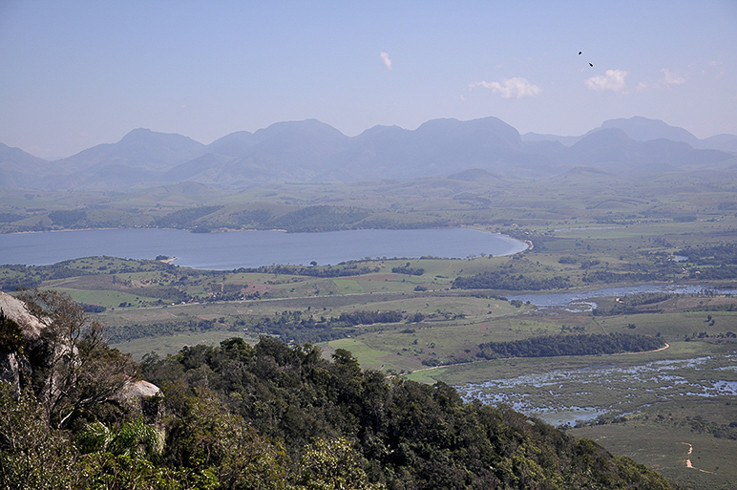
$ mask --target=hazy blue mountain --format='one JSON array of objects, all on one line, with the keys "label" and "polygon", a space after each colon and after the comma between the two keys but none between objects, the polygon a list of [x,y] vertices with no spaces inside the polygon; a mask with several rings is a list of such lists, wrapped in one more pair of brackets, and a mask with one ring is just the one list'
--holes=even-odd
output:
[{"label": "hazy blue mountain", "polygon": [[714,150],[695,149],[686,143],[664,139],[637,141],[628,136],[623,129],[611,128],[591,132],[565,152],[565,156],[567,164],[591,166],[606,169],[612,172],[628,172],[647,173],[691,170],[698,165],[708,165],[729,159],[731,155]]},{"label": "hazy blue mountain", "polygon": [[161,181],[161,173],[142,168],[116,163],[105,163],[107,164],[93,167],[86,171],[81,171],[69,176],[62,177],[56,182],[63,180],[66,184],[65,188],[74,189],[97,190],[124,189],[130,189],[138,187],[146,186],[150,183]]},{"label": "hazy blue mountain", "polygon": [[50,162],[34,156],[18,148],[8,146],[0,143],[0,188],[29,188],[39,184],[39,181],[46,175],[54,171],[54,167]]},{"label": "hazy blue mountain", "polygon": [[199,156],[203,153],[206,146],[182,135],[159,133],[144,129],[135,129],[126,135],[117,143],[97,145],[70,157],[55,162],[71,170],[85,170],[94,167],[103,167],[113,164],[151,171],[161,171]]},{"label": "hazy blue mountain", "polygon": [[296,122],[285,122],[273,124],[267,128],[256,131],[253,136],[255,141],[253,149],[248,156],[250,160],[258,165],[289,176],[308,178],[316,173],[320,173],[320,167],[324,166],[335,154],[347,146],[350,138],[331,126],[314,119]]},{"label": "hazy blue mountain", "polygon": [[333,127],[316,120],[298,121],[277,123],[253,133],[245,132],[233,133],[217,140],[206,147],[207,153],[194,160],[182,163],[167,172],[166,179],[170,181],[183,180],[192,180],[205,183],[240,185],[271,180],[290,181],[310,181],[318,175],[326,173],[325,169],[334,154],[344,149],[350,139]]},{"label": "hazy blue mountain", "polygon": [[356,180],[356,175],[365,175],[365,179],[383,178],[393,170],[397,173],[401,173],[405,163],[413,157],[413,146],[410,142],[412,131],[406,130],[396,126],[375,126],[354,137],[345,148],[331,159],[329,167],[333,173],[324,180],[343,181],[349,181]]},{"label": "hazy blue mountain", "polygon": [[669,125],[662,121],[636,116],[636,117],[607,120],[599,127],[591,130],[582,136],[561,136],[549,134],[527,133],[521,137],[524,143],[558,142],[568,147],[572,146],[583,138],[603,129],[620,129],[630,138],[636,141],[645,141],[663,139],[686,143],[697,149],[710,149],[733,153],[737,153],[737,135],[725,134],[714,136],[701,140],[685,129]]},{"label": "hazy blue mountain", "polygon": [[519,134],[516,129],[496,118],[491,117],[469,121],[460,121],[453,119],[439,119],[426,122],[413,132],[394,127],[373,128],[354,138],[348,150],[343,154],[338,155],[344,173],[348,172],[352,179],[365,175],[369,178],[407,178],[421,176],[444,176],[472,168],[479,168],[497,172],[525,172],[532,163],[533,156],[526,153]]},{"label": "hazy blue mountain", "polygon": [[662,121],[650,119],[642,117],[633,117],[626,119],[622,118],[609,120],[605,121],[600,127],[589,132],[588,134],[604,129],[618,129],[624,132],[632,139],[638,141],[647,141],[659,139],[663,139],[686,143],[693,146],[699,143],[699,139],[685,129],[669,125]]},{"label": "hazy blue mountain", "polygon": [[698,145],[695,147],[714,149],[737,154],[737,135],[725,134],[720,134],[699,141]]},{"label": "hazy blue mountain", "polygon": [[247,131],[239,131],[225,136],[214,141],[207,146],[207,151],[218,154],[233,156],[245,155],[253,146],[253,134]]},{"label": "hazy blue mountain", "polygon": [[571,139],[529,134],[522,138],[515,128],[494,117],[470,120],[438,119],[426,122],[413,131],[393,126],[376,126],[354,137],[348,137],[333,127],[316,120],[281,122],[255,132],[235,132],[206,145],[177,134],[164,134],[142,129],[133,130],[117,143],[98,145],[65,159],[48,162],[16,149],[0,146],[0,185],[7,188],[124,190],[187,182],[235,188],[275,182],[351,182],[375,179],[396,179],[461,175],[472,169],[502,177],[546,177],[583,167],[596,168],[613,174],[715,169],[715,163],[726,162],[719,169],[726,170],[734,163],[734,153],[702,148],[711,145],[737,150],[737,136],[723,135],[700,141],[685,130],[645,118],[614,119],[580,137],[569,146]]}]

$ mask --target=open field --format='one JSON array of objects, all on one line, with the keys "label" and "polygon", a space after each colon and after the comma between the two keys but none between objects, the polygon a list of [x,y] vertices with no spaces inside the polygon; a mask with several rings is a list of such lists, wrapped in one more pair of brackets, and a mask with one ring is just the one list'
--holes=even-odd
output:
[{"label": "open field", "polygon": [[[627,456],[660,472],[687,488],[708,489],[727,489],[734,488],[734,483],[737,479],[737,467],[734,456],[737,452],[737,441],[715,437],[667,422],[635,420],[609,425],[579,428],[567,431],[572,435],[592,439],[606,448],[612,453]],[[688,407],[698,413],[704,409],[703,405]],[[715,408],[720,411],[731,408],[724,403]],[[734,408],[731,412],[734,419]]]}]

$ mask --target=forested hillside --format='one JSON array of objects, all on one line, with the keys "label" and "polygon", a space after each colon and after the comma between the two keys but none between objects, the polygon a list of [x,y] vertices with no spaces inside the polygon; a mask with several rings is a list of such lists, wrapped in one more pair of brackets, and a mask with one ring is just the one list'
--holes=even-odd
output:
[{"label": "forested hillside", "polygon": [[[20,358],[19,390],[14,393],[9,383],[0,383],[0,487],[9,488],[434,488],[672,488],[661,476],[626,458],[616,458],[591,441],[574,439],[545,424],[506,408],[463,402],[454,389],[442,383],[431,386],[396,378],[388,379],[378,371],[362,370],[350,352],[338,348],[330,361],[323,358],[319,349],[311,345],[291,346],[265,336],[254,347],[235,337],[215,346],[188,347],[165,359],[147,355],[137,374],[161,387],[161,392],[145,399],[141,409],[135,410],[115,396],[102,397],[101,389],[111,387],[100,375],[110,370],[130,374],[130,360],[99,342],[97,325],[63,295],[30,293],[25,296],[46,327],[38,337],[21,337],[25,330],[10,317],[2,316],[4,355]],[[56,380],[65,380],[64,390],[57,389]]]}]

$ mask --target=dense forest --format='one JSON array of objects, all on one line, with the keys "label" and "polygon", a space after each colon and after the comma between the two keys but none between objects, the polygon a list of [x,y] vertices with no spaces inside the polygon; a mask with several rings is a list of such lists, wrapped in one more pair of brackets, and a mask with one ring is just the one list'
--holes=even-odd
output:
[{"label": "dense forest", "polygon": [[523,290],[536,290],[564,288],[570,285],[570,281],[566,278],[562,277],[538,278],[528,277],[522,274],[510,274],[500,271],[485,271],[474,275],[466,277],[458,277],[453,282],[452,287],[462,289],[493,289],[512,290],[516,291]]},{"label": "dense forest", "polygon": [[[22,366],[16,383],[0,383],[0,485],[4,488],[283,488],[306,489],[371,488],[672,488],[660,475],[626,458],[615,458],[590,440],[577,440],[545,424],[506,408],[463,402],[453,388],[440,382],[431,387],[399,378],[388,379],[380,371],[362,370],[350,352],[338,349],[328,361],[313,344],[291,346],[265,336],[254,347],[235,337],[215,347],[199,345],[163,359],[149,354],[139,366],[101,341],[101,327],[65,296],[46,292],[27,292],[23,297],[45,326],[38,337],[18,337],[22,327],[3,315],[3,328],[11,333],[0,347],[4,356],[15,356]],[[124,403],[114,393],[141,376],[162,388],[138,407]]]}]

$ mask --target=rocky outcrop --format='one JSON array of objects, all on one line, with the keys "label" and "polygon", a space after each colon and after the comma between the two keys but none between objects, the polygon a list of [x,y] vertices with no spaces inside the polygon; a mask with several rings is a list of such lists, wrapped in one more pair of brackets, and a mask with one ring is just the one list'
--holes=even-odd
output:
[{"label": "rocky outcrop", "polygon": [[150,423],[158,424],[163,416],[161,398],[161,391],[159,387],[151,383],[144,380],[129,380],[110,400],[119,405],[128,411],[133,411],[142,416]]},{"label": "rocky outcrop", "polygon": [[[54,350],[39,348],[39,344],[43,344],[42,333],[47,327],[46,323],[31,313],[24,302],[10,295],[0,291],[0,318],[2,322],[0,334],[0,382],[10,383],[13,394],[19,395],[32,371],[34,362],[46,362],[42,359],[36,359],[30,354],[31,346],[35,347],[35,351],[46,352],[53,356]],[[109,401],[127,410],[132,410],[152,421],[160,420],[160,389],[151,383],[141,380],[129,378],[118,391],[109,397]],[[76,347],[67,345],[63,351],[76,354]],[[56,347],[58,353],[59,346]]]},{"label": "rocky outcrop", "polygon": [[0,351],[0,382],[7,382],[11,387],[12,394],[16,397],[20,395],[22,385],[21,381],[30,370],[28,363],[24,356],[17,352],[7,351]]},{"label": "rocky outcrop", "polygon": [[24,302],[21,301],[12,296],[0,291],[0,308],[6,317],[11,319],[20,326],[24,337],[29,340],[34,340],[38,338],[45,327],[44,323],[30,313]]},{"label": "rocky outcrop", "polygon": [[11,392],[17,397],[20,393],[25,379],[30,373],[30,365],[24,351],[23,347],[27,340],[34,340],[38,338],[44,326],[40,321],[29,313],[24,303],[7,294],[0,292],[0,381],[8,383],[11,387]]}]

